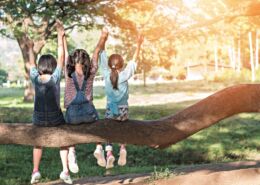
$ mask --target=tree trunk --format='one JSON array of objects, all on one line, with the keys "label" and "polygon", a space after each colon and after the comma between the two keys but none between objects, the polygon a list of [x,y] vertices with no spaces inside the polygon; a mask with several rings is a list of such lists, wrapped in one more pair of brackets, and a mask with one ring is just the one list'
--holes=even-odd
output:
[{"label": "tree trunk", "polygon": [[257,29],[256,34],[256,39],[255,54],[255,62],[256,70],[258,70],[259,66],[259,42],[258,38],[259,32]]},{"label": "tree trunk", "polygon": [[249,40],[250,54],[250,58],[251,72],[251,81],[254,82],[255,80],[255,72],[254,57],[253,45],[252,40],[252,32],[249,32],[248,34]]},{"label": "tree trunk", "polygon": [[217,41],[215,41],[215,42],[214,46],[215,44],[214,49],[214,55],[215,69],[215,73],[218,73],[218,48]]},{"label": "tree trunk", "polygon": [[0,124],[0,144],[16,144],[37,146],[50,147],[55,147],[68,146],[76,144],[88,143],[107,142],[122,143],[140,145],[145,145],[157,148],[164,148],[183,140],[191,135],[216,123],[226,118],[242,112],[260,112],[260,85],[256,84],[245,84],[230,87],[222,90],[181,111],[174,115],[157,120],[146,121],[130,120],[123,122],[125,123],[111,120],[99,120],[91,124],[84,124],[76,126],[71,126],[65,125],[57,127],[39,127],[28,124]]},{"label": "tree trunk", "polygon": [[[31,82],[30,77],[30,68],[29,55],[29,51],[30,51],[26,43],[30,41],[25,33],[24,35],[18,38],[17,39],[18,44],[21,50],[21,51],[23,58],[24,63],[25,75],[26,84],[24,94],[24,100],[25,102],[29,102],[33,101],[34,93],[34,89]],[[38,55],[45,43],[43,42],[37,42],[36,44],[35,42],[34,48],[38,48],[35,50],[37,51],[33,53],[34,55],[34,57],[36,60]]]},{"label": "tree trunk", "polygon": [[237,68],[237,72],[239,72],[240,74],[241,70],[241,42],[240,37],[238,41],[237,56],[237,66],[238,64]]},{"label": "tree trunk", "polygon": [[233,48],[231,45],[228,49],[228,53],[230,62],[230,67],[232,67],[232,69],[235,69],[233,55]]},{"label": "tree trunk", "polygon": [[234,69],[236,72],[237,68],[238,64],[237,65],[236,51],[236,47],[234,43],[232,50],[232,54],[233,62]]},{"label": "tree trunk", "polygon": [[144,52],[142,52],[142,59],[143,73],[143,86],[146,87],[146,64],[145,61],[146,63],[145,59]]}]

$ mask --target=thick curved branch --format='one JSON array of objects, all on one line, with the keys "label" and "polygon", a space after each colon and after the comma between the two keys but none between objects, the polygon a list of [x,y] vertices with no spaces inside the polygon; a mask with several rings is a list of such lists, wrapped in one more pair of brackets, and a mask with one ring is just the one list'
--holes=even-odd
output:
[{"label": "thick curved branch", "polygon": [[103,142],[110,141],[110,142],[131,144],[140,145],[144,145],[163,148],[182,140],[201,130],[219,122],[221,120],[239,113],[246,112],[259,112],[260,108],[260,84],[244,84],[230,87],[220,91],[185,109],[176,114],[159,120],[145,121],[130,120],[122,123],[117,121],[109,120],[100,120],[94,123],[75,126],[43,127],[37,127],[30,124],[0,124],[0,144],[10,144],[33,145],[48,147],[57,147],[77,144]]}]

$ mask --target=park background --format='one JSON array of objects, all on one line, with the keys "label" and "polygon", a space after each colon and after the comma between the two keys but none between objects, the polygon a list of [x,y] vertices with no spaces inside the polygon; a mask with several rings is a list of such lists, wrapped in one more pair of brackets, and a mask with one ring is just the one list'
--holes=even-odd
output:
[{"label": "park background", "polygon": [[[34,55],[38,57],[44,53],[56,54],[57,44],[54,22],[57,17],[64,22],[68,37],[70,52],[77,48],[83,48],[92,53],[100,35],[101,29],[105,24],[108,28],[110,33],[107,45],[108,55],[116,52],[122,54],[126,62],[130,60],[135,50],[137,37],[140,32],[145,38],[139,59],[139,64],[136,75],[130,80],[130,118],[141,120],[154,120],[173,114],[226,87],[237,84],[246,83],[258,83],[260,79],[259,58],[259,50],[260,4],[259,0],[218,0],[214,1],[198,0],[141,0],[67,1],[50,1],[2,0],[0,4],[0,100],[0,123],[30,123],[33,109],[33,89],[28,77],[28,69],[24,67],[28,60],[28,51],[24,44],[29,40],[33,41],[35,45]],[[152,149],[147,147],[128,146],[128,163],[126,167],[116,167],[112,170],[111,174],[159,172],[164,176],[169,175],[169,171],[179,166],[236,161],[260,160],[260,136],[259,115],[243,113],[224,120],[217,124],[192,136],[185,140],[163,150]],[[28,184],[30,179],[32,164],[32,147],[9,145],[1,145],[0,150],[0,184]],[[81,172],[72,178],[103,175],[105,170],[97,166],[92,154],[96,145],[77,145],[77,155]],[[58,175],[61,170],[61,166],[58,149],[46,149],[43,155],[41,167],[44,182],[58,179]],[[98,72],[94,85],[94,103],[102,118],[105,110],[106,101],[102,79]],[[64,89],[62,88],[61,93],[63,98]]]}]

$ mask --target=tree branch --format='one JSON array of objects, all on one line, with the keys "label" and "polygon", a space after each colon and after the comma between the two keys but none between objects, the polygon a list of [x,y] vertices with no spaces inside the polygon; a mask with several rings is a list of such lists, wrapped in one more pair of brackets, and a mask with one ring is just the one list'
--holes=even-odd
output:
[{"label": "tree branch", "polygon": [[50,147],[58,147],[86,143],[108,142],[122,143],[164,148],[184,139],[197,132],[219,122],[221,120],[239,113],[248,112],[260,112],[260,84],[246,84],[244,85],[238,85],[227,88],[216,93],[187,108],[174,115],[157,120],[146,121],[130,120],[122,123],[114,120],[99,120],[95,123],[72,126],[65,125],[57,127],[39,127],[28,124],[0,124],[0,144],[16,144],[37,146]]},{"label": "tree branch", "polygon": [[233,18],[244,16],[250,17],[251,16],[259,16],[260,14],[260,10],[259,12],[260,7],[260,3],[258,2],[254,2],[244,7],[238,9],[233,12],[227,12],[227,13],[213,18],[209,20],[202,21],[185,28],[176,30],[175,32],[171,32],[170,34],[166,35],[160,35],[160,37],[152,38],[154,39],[149,39],[149,41],[154,41],[158,40],[162,38],[166,39],[168,38],[175,37],[181,34],[184,34],[193,30],[196,29],[210,26],[224,20],[235,19]]}]

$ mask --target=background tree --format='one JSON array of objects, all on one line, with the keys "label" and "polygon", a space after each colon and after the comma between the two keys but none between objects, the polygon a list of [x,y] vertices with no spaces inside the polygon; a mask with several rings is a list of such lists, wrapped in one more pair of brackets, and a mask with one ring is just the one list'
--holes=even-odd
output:
[{"label": "background tree", "polygon": [[1,69],[0,70],[0,86],[4,85],[3,84],[3,83],[7,82],[8,74],[5,70]]},{"label": "background tree", "polygon": [[[212,1],[198,0],[188,1],[184,0],[172,1],[169,0],[149,1],[124,0],[110,5],[105,11],[105,20],[114,28],[114,35],[122,41],[124,47],[118,47],[121,53],[129,57],[133,53],[128,49],[133,47],[137,33],[142,31],[146,39],[143,46],[143,53],[144,61],[141,67],[141,71],[149,70],[156,65],[170,70],[176,76],[187,64],[201,60],[200,56],[204,57],[211,56],[207,59],[215,62],[215,71],[219,73],[218,66],[221,64],[229,63],[235,70],[239,71],[243,63],[250,66],[249,59],[249,55],[248,32],[259,27],[259,14],[256,10],[260,10],[259,1],[242,0],[239,4],[233,0],[224,0]],[[255,52],[254,56],[259,56]]]},{"label": "background tree", "polygon": [[26,44],[27,42],[32,41],[34,42],[34,50],[33,50],[35,58],[37,58],[45,44],[48,39],[53,38],[54,33],[53,29],[55,24],[55,19],[60,19],[67,25],[66,30],[72,29],[76,26],[84,26],[87,28],[93,26],[94,16],[98,16],[97,6],[101,6],[94,1],[96,0],[89,0],[72,2],[66,1],[49,1],[45,0],[37,1],[26,1],[28,0],[20,1],[5,0],[0,2],[0,21],[5,25],[1,27],[0,33],[3,35],[11,38],[16,39],[20,47],[23,59],[25,71],[25,78],[27,81],[27,85],[25,90],[24,99],[25,101],[29,101],[33,99],[33,91],[31,83],[29,81],[29,69],[27,65],[29,61],[29,50]]},{"label": "background tree", "polygon": [[[104,1],[92,0],[64,1],[54,1],[41,0],[36,2],[27,0],[21,1],[4,0],[0,2],[0,20],[3,25],[0,31],[3,35],[16,39],[18,43],[22,53],[26,73],[25,78],[29,82],[29,71],[26,65],[28,62],[28,49],[25,43],[31,40],[34,42],[34,54],[36,59],[48,39],[53,38],[54,33],[53,29],[56,17],[60,19],[67,25],[67,30],[80,26],[84,26],[88,29],[101,25],[106,24],[110,25],[113,31],[111,35],[119,41],[115,50],[126,56],[128,61],[133,52],[136,38],[138,32],[142,32],[145,36],[145,40],[142,53],[140,59],[144,61],[139,70],[144,72],[144,74],[155,66],[159,66],[168,69],[182,68],[189,63],[197,60],[192,53],[196,53],[196,49],[204,47],[198,54],[205,57],[207,51],[212,55],[217,70],[220,62],[219,50],[225,59],[229,57],[232,65],[239,63],[248,63],[250,56],[248,40],[248,32],[252,31],[254,36],[259,25],[260,4],[259,0],[242,0],[238,3],[234,0],[219,0],[215,1],[195,0],[190,1],[184,0],[171,1],[171,0],[146,1],[132,0],[108,0]],[[28,83],[25,92],[24,100],[31,100],[33,93],[30,82]],[[254,40],[252,48],[256,48],[255,36],[251,39]],[[250,52],[256,57],[258,52]],[[228,52],[222,48],[230,48]],[[238,54],[242,58],[238,61]],[[213,42],[214,47],[211,47]],[[194,47],[195,44],[199,46]]]}]

